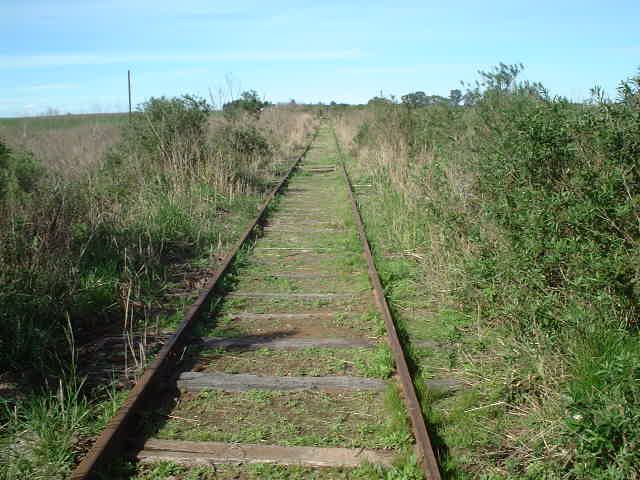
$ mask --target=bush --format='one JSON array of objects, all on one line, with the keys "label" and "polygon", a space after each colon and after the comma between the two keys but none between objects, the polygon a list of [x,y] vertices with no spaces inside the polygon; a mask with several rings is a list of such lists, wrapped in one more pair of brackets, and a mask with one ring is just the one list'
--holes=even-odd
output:
[{"label": "bush", "polygon": [[239,99],[230,102],[223,105],[223,110],[225,117],[229,120],[234,120],[242,114],[247,114],[257,119],[259,118],[262,111],[271,103],[261,100],[258,94],[255,90],[250,90],[242,93]]},{"label": "bush", "polygon": [[123,142],[129,151],[133,151],[145,156],[154,162],[169,164],[178,161],[192,164],[202,159],[206,145],[208,120],[212,109],[205,100],[194,96],[186,95],[182,97],[168,98],[152,98],[141,105],[133,116],[131,123],[124,129]]},{"label": "bush", "polygon": [[252,125],[226,125],[217,131],[214,140],[222,149],[230,153],[237,153],[251,156],[255,155],[262,156],[267,156],[271,155],[271,149],[266,139],[258,129]]},{"label": "bush", "polygon": [[36,188],[43,174],[42,166],[32,154],[25,152],[12,152],[0,139],[0,201],[11,199],[17,200],[26,194],[33,192]]},{"label": "bush", "polygon": [[10,152],[10,151],[9,147],[5,144],[1,138],[0,139],[0,166],[2,166],[4,161],[6,157]]},{"label": "bush", "polygon": [[10,160],[11,151],[0,138],[0,200],[4,198],[6,190],[7,190],[9,181],[9,177],[8,173]]},{"label": "bush", "polygon": [[[552,331],[567,327],[567,321],[577,327],[582,321],[579,315],[562,313],[597,309],[597,305],[615,306],[630,328],[636,324],[639,314],[635,281],[640,275],[634,251],[638,241],[638,199],[640,195],[640,111],[621,104],[613,105],[606,104],[587,108],[571,105],[566,100],[542,98],[525,85],[516,87],[507,98],[499,98],[495,89],[485,94],[479,105],[485,131],[488,135],[481,145],[482,157],[477,166],[479,172],[478,191],[487,203],[483,208],[502,229],[509,243],[495,255],[497,277],[509,280],[517,288],[508,288],[504,297],[504,304],[527,309],[512,312],[513,318],[521,318],[520,326],[526,332],[533,326],[544,326]],[[538,304],[525,300],[532,297],[545,298]]]},{"label": "bush", "polygon": [[[482,201],[475,211],[500,230],[499,241],[491,231],[480,231],[475,243],[480,254],[470,263],[471,280],[477,291],[483,292],[487,322],[498,322],[512,331],[519,341],[528,345],[535,337],[538,349],[548,349],[568,358],[573,380],[559,388],[568,390],[570,400],[567,407],[571,413],[564,432],[573,449],[569,469],[574,476],[596,478],[614,470],[624,477],[638,464],[634,451],[640,440],[637,377],[637,362],[632,362],[628,345],[637,342],[636,333],[640,320],[639,293],[640,265],[638,251],[640,240],[640,110],[632,101],[578,106],[560,98],[550,98],[540,86],[515,81],[518,70],[501,67],[485,77],[485,88],[476,104],[478,123],[474,126],[477,155],[475,192]],[[626,96],[633,99],[638,92],[627,83]]]}]

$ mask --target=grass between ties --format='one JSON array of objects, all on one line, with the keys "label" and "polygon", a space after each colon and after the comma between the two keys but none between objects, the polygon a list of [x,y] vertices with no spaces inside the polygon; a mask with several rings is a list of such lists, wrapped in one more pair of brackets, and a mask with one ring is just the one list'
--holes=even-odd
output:
[{"label": "grass between ties", "polygon": [[193,468],[182,466],[172,462],[163,462],[153,465],[143,465],[123,464],[118,472],[114,472],[110,478],[117,479],[160,480],[173,477],[183,480],[247,480],[251,479],[290,480],[304,479],[309,480],[348,480],[382,478],[394,478],[417,479],[415,466],[410,466],[403,469],[397,468],[390,472],[376,465],[363,465],[359,467],[346,469],[334,468],[311,469],[299,466],[283,466],[267,464],[255,464],[238,466],[230,465],[218,465],[210,467],[199,467]]},{"label": "grass between ties", "polygon": [[[405,429],[402,435],[397,429],[398,425],[391,422],[386,410],[384,395],[368,393],[331,393],[315,392],[283,393],[254,390],[244,393],[226,393],[206,391],[195,394],[183,394],[163,420],[155,436],[162,439],[206,441],[219,441],[231,443],[268,443],[286,446],[325,446],[353,448],[396,449],[404,446],[411,434]],[[149,421],[149,428],[155,427],[154,416]]]},{"label": "grass between ties", "polygon": [[309,348],[286,351],[278,351],[266,348],[261,348],[254,351],[236,351],[228,352],[221,349],[207,349],[199,352],[198,361],[193,367],[193,371],[214,371],[228,373],[248,373],[257,375],[280,376],[316,376],[345,375],[371,377],[385,379],[389,378],[393,371],[393,361],[385,342],[375,343],[371,348],[348,348],[342,349],[320,348]]}]

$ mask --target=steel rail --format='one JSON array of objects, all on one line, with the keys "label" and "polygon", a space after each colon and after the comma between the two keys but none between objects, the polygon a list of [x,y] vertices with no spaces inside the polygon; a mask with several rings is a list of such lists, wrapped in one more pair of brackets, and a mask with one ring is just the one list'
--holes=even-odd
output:
[{"label": "steel rail", "polygon": [[129,430],[138,424],[137,414],[161,384],[164,376],[171,373],[172,368],[180,361],[188,343],[188,334],[206,305],[211,295],[215,291],[220,279],[226,272],[245,242],[253,235],[255,229],[264,218],[272,201],[289,179],[309,150],[318,133],[317,129],[309,143],[284,176],[264,201],[257,216],[216,271],[204,290],[190,307],[184,319],[170,340],[161,349],[155,359],[129,393],[126,400],[109,422],[88,453],[77,466],[70,476],[70,480],[86,480],[94,478],[100,469],[105,467],[106,463],[123,453],[127,444]]},{"label": "steel rail", "polygon": [[422,411],[412,379],[401,342],[375,265],[364,225],[354,193],[353,187],[345,165],[344,158],[336,136],[335,138],[344,177],[347,183],[349,196],[359,235],[361,239],[368,268],[369,277],[372,284],[376,301],[383,316],[388,335],[388,342],[392,351],[404,394],[404,400],[412,424],[422,468],[428,480],[440,480],[441,476],[438,464],[423,416]]}]

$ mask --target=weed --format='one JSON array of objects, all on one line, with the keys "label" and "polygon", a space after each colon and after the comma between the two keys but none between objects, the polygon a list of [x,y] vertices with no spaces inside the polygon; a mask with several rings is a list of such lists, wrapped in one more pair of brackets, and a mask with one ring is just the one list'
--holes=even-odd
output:
[{"label": "weed", "polygon": [[385,343],[379,343],[375,348],[370,358],[357,358],[356,363],[366,376],[370,376],[385,379],[390,377],[395,372],[395,363],[389,346]]},{"label": "weed", "polygon": [[247,393],[247,398],[258,406],[263,407],[269,405],[274,397],[274,393],[269,391],[263,390],[252,390]]}]

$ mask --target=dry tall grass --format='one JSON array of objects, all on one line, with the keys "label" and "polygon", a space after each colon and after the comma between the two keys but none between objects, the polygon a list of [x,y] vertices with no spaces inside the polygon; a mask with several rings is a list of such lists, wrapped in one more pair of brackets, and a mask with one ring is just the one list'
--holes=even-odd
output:
[{"label": "dry tall grass", "polygon": [[109,123],[89,123],[62,129],[31,129],[15,127],[0,127],[0,138],[5,139],[8,145],[15,151],[28,151],[33,153],[49,171],[69,181],[77,179],[84,174],[97,168],[102,164],[107,149],[116,144],[120,137],[120,126]]},{"label": "dry tall grass", "polygon": [[285,152],[290,152],[298,146],[302,145],[309,133],[318,125],[318,121],[317,117],[307,111],[279,106],[274,106],[267,108],[261,115],[257,125],[263,130],[270,132],[269,138]]},{"label": "dry tall grass", "polygon": [[428,211],[437,210],[443,213],[454,212],[467,213],[473,196],[470,174],[464,166],[469,152],[463,142],[458,142],[459,148],[447,151],[447,161],[442,161],[440,152],[434,148],[423,147],[418,151],[411,152],[403,123],[401,106],[387,105],[377,110],[370,108],[346,112],[335,117],[334,122],[336,135],[339,142],[349,150],[354,162],[350,166],[356,176],[373,184],[379,196],[380,204],[389,206],[378,211],[370,220],[387,226],[387,237],[385,243],[393,254],[411,257],[421,265],[422,287],[433,304],[454,306],[456,300],[449,294],[457,288],[465,259],[471,252],[469,245],[463,242],[456,248],[451,248],[451,244],[461,241],[439,223],[419,221]]}]

